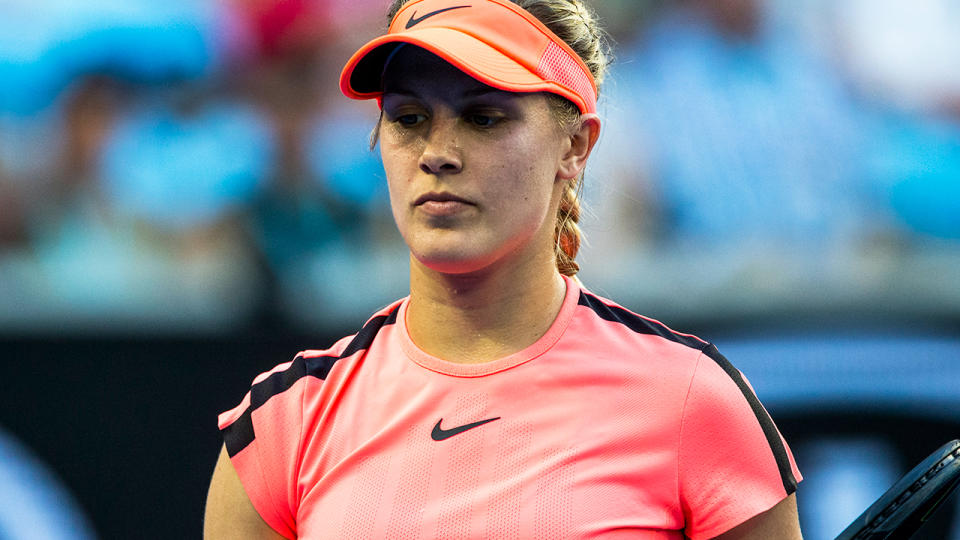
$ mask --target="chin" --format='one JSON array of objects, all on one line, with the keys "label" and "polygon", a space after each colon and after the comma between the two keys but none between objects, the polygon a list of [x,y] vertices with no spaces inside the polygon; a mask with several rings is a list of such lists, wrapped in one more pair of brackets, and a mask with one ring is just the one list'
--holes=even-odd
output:
[{"label": "chin", "polygon": [[425,254],[412,252],[415,259],[423,266],[435,272],[453,275],[464,275],[474,273],[482,270],[490,265],[489,259],[485,257],[468,256],[462,253],[455,254],[451,253],[435,253]]},{"label": "chin", "polygon": [[524,254],[525,236],[516,235],[506,240],[488,235],[476,234],[458,234],[439,237],[423,237],[415,238],[408,245],[413,258],[421,265],[435,272],[451,275],[463,275],[474,274],[506,264],[516,264]]},{"label": "chin", "polygon": [[487,244],[479,238],[483,235],[458,233],[454,231],[431,231],[431,234],[404,235],[408,247],[413,261],[432,271],[445,274],[468,274],[481,270],[493,262],[497,255],[484,248],[480,245]]}]

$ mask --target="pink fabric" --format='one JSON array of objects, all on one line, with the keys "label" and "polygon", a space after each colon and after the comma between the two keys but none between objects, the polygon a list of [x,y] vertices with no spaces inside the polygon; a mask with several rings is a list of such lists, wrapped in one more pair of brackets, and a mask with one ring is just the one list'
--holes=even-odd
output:
[{"label": "pink fabric", "polygon": [[[369,348],[337,361],[324,380],[306,375],[251,413],[256,438],[232,459],[253,504],[269,524],[287,538],[587,538],[698,539],[712,537],[773,506],[788,494],[770,446],[741,389],[716,361],[691,344],[708,344],[688,337],[686,341],[639,332],[618,321],[607,320],[582,302],[581,289],[569,279],[566,299],[554,325],[543,338],[521,352],[488,364],[464,366],[429,356],[410,341],[404,322],[406,302],[386,308],[382,315],[398,309],[395,323],[382,326]],[[493,418],[499,418],[439,441],[430,438],[436,424],[445,430]],[[235,409],[220,416],[220,428],[228,430],[250,405],[249,396]],[[346,338],[329,350],[303,353],[308,359],[339,355],[348,344]],[[801,478],[787,448],[790,468],[797,481]],[[655,320],[636,319],[659,329]],[[609,308],[617,305],[591,296]]]},{"label": "pink fabric", "polygon": [[581,70],[572,68],[569,55],[554,42],[549,42],[541,57],[537,72],[546,79],[553,80],[582,96],[586,96],[596,102],[596,92],[593,82],[589,76]]}]

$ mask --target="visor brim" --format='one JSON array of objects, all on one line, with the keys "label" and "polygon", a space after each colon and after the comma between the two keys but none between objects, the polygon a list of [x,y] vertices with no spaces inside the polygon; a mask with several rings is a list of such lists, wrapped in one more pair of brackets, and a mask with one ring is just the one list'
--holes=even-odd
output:
[{"label": "visor brim", "polygon": [[547,81],[520,63],[481,40],[455,29],[439,27],[429,27],[410,31],[382,36],[369,42],[356,52],[346,64],[342,73],[340,83],[343,94],[356,99],[368,99],[382,95],[382,77],[386,61],[393,49],[402,43],[418,46],[436,55],[481,82],[495,88],[515,92],[533,92],[544,91],[559,94],[574,102],[583,111],[586,105],[576,93],[552,81]]}]

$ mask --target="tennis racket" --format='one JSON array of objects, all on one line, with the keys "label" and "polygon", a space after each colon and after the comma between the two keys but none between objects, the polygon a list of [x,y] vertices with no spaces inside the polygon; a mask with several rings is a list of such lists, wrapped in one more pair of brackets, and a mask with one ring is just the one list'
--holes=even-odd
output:
[{"label": "tennis racket", "polygon": [[840,534],[835,540],[894,540],[909,539],[950,495],[960,482],[960,440],[953,440],[931,454],[899,480]]}]

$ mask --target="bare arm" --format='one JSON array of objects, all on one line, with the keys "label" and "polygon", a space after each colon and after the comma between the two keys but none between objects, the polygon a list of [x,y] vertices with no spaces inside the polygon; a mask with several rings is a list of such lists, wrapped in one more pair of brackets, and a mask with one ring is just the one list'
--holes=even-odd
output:
[{"label": "bare arm", "polygon": [[264,522],[250,501],[229,458],[225,448],[222,448],[214,471],[207,497],[204,524],[204,540],[236,539],[278,540],[284,538]]},{"label": "bare arm", "polygon": [[800,529],[795,495],[790,495],[769,510],[758,515],[713,539],[717,540],[767,540],[771,539],[784,540],[802,540]]}]

